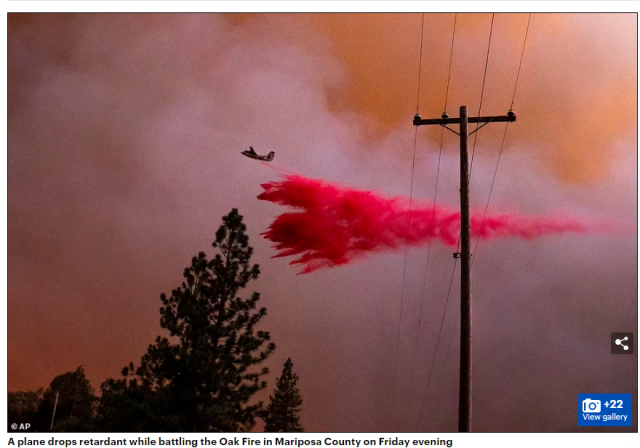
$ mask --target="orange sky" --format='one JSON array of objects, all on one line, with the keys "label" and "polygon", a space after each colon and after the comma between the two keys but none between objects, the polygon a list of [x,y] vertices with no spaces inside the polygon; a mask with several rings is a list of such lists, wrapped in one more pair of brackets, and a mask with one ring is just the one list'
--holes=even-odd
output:
[{"label": "orange sky", "polygon": [[[512,126],[509,143],[525,144],[537,153],[565,181],[582,183],[600,179],[606,172],[612,144],[619,137],[635,131],[637,120],[637,40],[632,38],[637,22],[636,14],[533,14],[514,107],[518,115],[518,126]],[[422,14],[387,14],[346,14],[288,15],[284,22],[316,22],[329,37],[335,53],[345,64],[346,72],[344,82],[327,88],[327,101],[332,112],[356,112],[360,120],[374,120],[363,137],[373,139],[410,121],[416,107],[421,23]],[[459,106],[464,104],[477,115],[492,14],[458,14],[450,84],[449,113],[457,116]],[[511,103],[528,18],[528,14],[495,14],[482,113],[486,115],[504,115]],[[420,110],[423,117],[438,117],[443,110],[454,18],[454,14],[427,14],[425,18],[422,64]],[[268,21],[269,15],[240,15],[233,18],[242,27],[254,27],[256,21]],[[295,38],[304,45],[315,46],[319,42],[297,34]],[[296,32],[316,33],[316,27],[301,27]],[[495,128],[490,136],[499,142],[501,133]]]}]

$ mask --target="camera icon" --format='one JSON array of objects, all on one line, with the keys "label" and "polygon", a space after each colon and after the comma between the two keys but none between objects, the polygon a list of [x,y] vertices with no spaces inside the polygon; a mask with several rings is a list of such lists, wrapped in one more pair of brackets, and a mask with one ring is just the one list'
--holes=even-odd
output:
[{"label": "camera icon", "polygon": [[599,400],[592,400],[587,398],[582,401],[582,412],[589,413],[600,413],[601,411],[601,401]]}]

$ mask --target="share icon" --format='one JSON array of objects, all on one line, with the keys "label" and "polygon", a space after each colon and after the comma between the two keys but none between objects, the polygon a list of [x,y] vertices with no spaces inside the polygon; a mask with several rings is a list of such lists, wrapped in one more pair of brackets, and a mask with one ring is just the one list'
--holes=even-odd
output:
[{"label": "share icon", "polygon": [[633,333],[611,333],[611,354],[633,354]]}]

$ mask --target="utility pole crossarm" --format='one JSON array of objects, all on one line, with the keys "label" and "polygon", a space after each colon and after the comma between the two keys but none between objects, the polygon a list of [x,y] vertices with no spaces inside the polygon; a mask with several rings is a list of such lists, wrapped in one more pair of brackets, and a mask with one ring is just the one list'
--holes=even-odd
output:
[{"label": "utility pole crossarm", "polygon": [[[460,123],[460,118],[449,118],[448,114],[444,113],[443,118],[435,119],[422,119],[420,115],[416,114],[413,121],[413,126],[428,125],[435,125],[458,124]],[[501,122],[516,122],[516,113],[511,109],[506,116],[480,117],[468,117],[468,123],[478,123]]]}]

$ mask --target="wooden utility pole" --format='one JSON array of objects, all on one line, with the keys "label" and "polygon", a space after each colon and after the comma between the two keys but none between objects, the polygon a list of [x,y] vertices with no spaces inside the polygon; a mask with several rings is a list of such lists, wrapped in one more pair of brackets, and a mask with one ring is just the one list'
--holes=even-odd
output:
[{"label": "wooden utility pole", "polygon": [[57,391],[56,394],[56,398],[53,411],[51,424],[50,426],[50,430],[52,430],[54,422],[55,415],[58,399],[59,395],[59,391]]},{"label": "wooden utility pole", "polygon": [[470,265],[471,255],[470,251],[471,243],[469,200],[469,174],[468,151],[468,118],[466,106],[460,106],[460,193],[461,215],[461,232],[460,236],[461,246],[461,316],[460,361],[459,410],[459,432],[471,432],[471,393],[472,389],[471,376],[472,371],[471,360],[471,278]]},{"label": "wooden utility pole", "polygon": [[[471,432],[472,388],[472,346],[471,331],[472,327],[471,312],[471,251],[471,237],[469,203],[469,182],[468,141],[468,123],[484,123],[471,133],[477,132],[480,128],[492,122],[516,122],[516,116],[514,111],[510,109],[506,116],[481,117],[467,117],[467,106],[460,106],[460,118],[449,118],[447,111],[443,112],[441,119],[422,119],[419,114],[415,114],[413,122],[414,126],[429,125],[440,125],[460,136],[460,192],[461,214],[461,232],[460,236],[461,248],[461,253],[454,253],[454,258],[461,258],[461,327],[460,360],[459,413],[459,432]],[[459,133],[448,127],[447,124],[459,124],[461,129]]]}]

